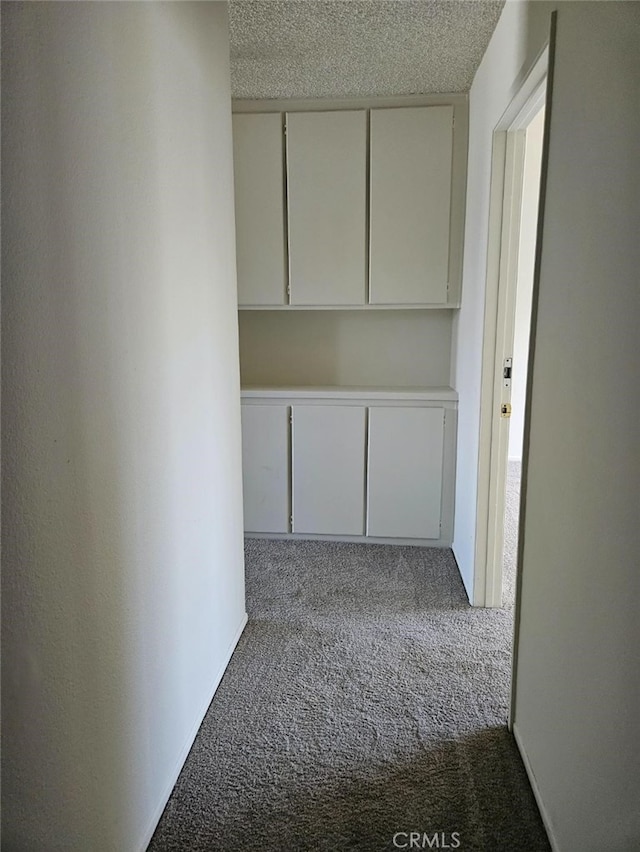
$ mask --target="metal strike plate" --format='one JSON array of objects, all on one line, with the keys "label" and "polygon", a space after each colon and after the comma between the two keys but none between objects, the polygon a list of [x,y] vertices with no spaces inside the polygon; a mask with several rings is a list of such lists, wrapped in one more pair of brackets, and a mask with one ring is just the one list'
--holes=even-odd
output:
[{"label": "metal strike plate", "polygon": [[511,386],[512,372],[512,358],[505,358],[503,364],[503,387],[508,388]]}]

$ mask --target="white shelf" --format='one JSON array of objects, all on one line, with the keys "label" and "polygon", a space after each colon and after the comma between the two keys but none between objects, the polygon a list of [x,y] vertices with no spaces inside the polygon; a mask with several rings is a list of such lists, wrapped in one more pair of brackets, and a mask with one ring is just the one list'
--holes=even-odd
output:
[{"label": "white shelf", "polygon": [[302,311],[359,311],[370,312],[375,311],[438,310],[442,311],[460,309],[460,302],[448,302],[450,303],[416,304],[372,304],[368,303],[359,305],[298,305],[292,304],[260,305],[238,304],[238,311],[277,311],[281,312]]},{"label": "white shelf", "polygon": [[374,400],[440,402],[455,402],[459,399],[457,392],[449,386],[435,387],[371,387],[331,386],[288,386],[284,387],[266,386],[247,386],[241,388],[241,399],[246,400],[254,399],[271,400]]}]

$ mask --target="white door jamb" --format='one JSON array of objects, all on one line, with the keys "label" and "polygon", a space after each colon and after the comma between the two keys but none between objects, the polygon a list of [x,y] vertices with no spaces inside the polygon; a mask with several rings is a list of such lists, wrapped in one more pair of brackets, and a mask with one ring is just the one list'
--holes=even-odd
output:
[{"label": "white door jamb", "polygon": [[504,358],[512,356],[524,161],[525,130],[544,103],[549,49],[545,47],[494,130],[490,200],[481,390],[480,428],[473,606],[498,607],[502,605],[502,561],[504,538],[505,485],[508,448],[508,421],[500,415],[501,404],[510,400],[510,389],[503,388],[502,369]]}]

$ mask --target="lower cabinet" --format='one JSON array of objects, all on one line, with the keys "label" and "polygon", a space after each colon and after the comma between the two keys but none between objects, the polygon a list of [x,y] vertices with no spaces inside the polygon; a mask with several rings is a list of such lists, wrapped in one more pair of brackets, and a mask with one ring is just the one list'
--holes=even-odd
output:
[{"label": "lower cabinet", "polygon": [[432,399],[392,399],[361,396],[352,402],[348,396],[310,401],[310,392],[276,396],[280,403],[272,405],[268,396],[258,397],[254,391],[242,405],[243,471],[245,530],[249,533],[316,535],[394,540],[425,541],[449,545],[452,537],[456,398],[453,391],[443,391],[450,394],[440,402]]},{"label": "lower cabinet", "polygon": [[371,407],[369,413],[367,503],[367,536],[436,539],[440,536],[444,429],[444,408]]},{"label": "lower cabinet", "polygon": [[365,421],[366,408],[360,407],[310,405],[293,407],[292,457],[293,461],[293,533],[345,535],[364,535]]},{"label": "lower cabinet", "polygon": [[242,405],[243,488],[244,500],[244,518],[245,530],[253,532],[289,533],[289,407],[285,405]]}]

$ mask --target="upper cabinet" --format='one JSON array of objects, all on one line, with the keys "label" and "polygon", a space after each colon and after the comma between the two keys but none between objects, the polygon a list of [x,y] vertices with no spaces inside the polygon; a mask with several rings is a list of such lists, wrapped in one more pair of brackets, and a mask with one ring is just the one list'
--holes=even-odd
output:
[{"label": "upper cabinet", "polygon": [[467,142],[467,102],[465,96],[432,96],[433,105],[374,105],[371,101],[359,108],[304,111],[303,103],[295,103],[295,111],[284,112],[285,106],[264,104],[274,112],[253,112],[255,104],[234,115],[234,134],[239,305],[248,308],[347,308],[458,307],[460,297]]},{"label": "upper cabinet", "polygon": [[279,113],[264,114],[233,114],[233,125],[238,301],[240,305],[279,306],[286,304],[287,278],[286,263],[283,130],[282,117]]},{"label": "upper cabinet", "polygon": [[367,119],[366,110],[325,112],[287,113],[286,125],[290,304],[295,305],[364,305],[366,290],[366,187]]},{"label": "upper cabinet", "polygon": [[370,129],[370,266],[369,299],[371,304],[386,305],[445,304],[447,300],[449,264],[453,123],[453,109],[450,105],[429,107],[371,110]]}]

